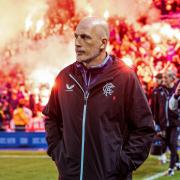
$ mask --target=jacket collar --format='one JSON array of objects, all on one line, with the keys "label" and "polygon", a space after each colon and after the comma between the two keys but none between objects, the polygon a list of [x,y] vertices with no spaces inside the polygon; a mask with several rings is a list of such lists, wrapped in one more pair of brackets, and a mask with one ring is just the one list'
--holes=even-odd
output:
[{"label": "jacket collar", "polygon": [[[89,89],[91,89],[100,84],[106,82],[111,81],[119,72],[118,68],[119,69],[123,68],[125,66],[123,62],[122,62],[117,58],[109,54],[108,59],[105,64],[101,67],[95,67],[91,69],[89,69],[93,75],[96,75],[97,73],[97,77],[95,81],[92,85],[89,86]],[[80,63],[76,62],[75,61],[73,68],[73,73],[78,82],[80,82],[83,88],[82,72],[81,69],[85,67]]]}]

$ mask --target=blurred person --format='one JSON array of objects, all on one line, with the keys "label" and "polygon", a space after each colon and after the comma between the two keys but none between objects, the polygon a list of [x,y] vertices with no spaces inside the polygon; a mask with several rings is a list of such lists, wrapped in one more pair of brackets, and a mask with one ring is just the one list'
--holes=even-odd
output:
[{"label": "blurred person", "polygon": [[18,88],[17,93],[18,99],[22,99],[25,98],[26,92],[25,84],[23,83],[21,83]]},{"label": "blurred person", "polygon": [[31,109],[33,116],[34,117],[35,117],[37,113],[35,107],[36,104],[35,99],[35,95],[34,94],[30,94],[29,97],[29,108]]},{"label": "blurred person", "polygon": [[10,122],[12,118],[12,111],[13,111],[10,103],[6,100],[5,100],[3,104],[3,108],[4,118],[5,123],[4,123],[7,129],[8,128],[10,127]]},{"label": "blurred person", "polygon": [[107,23],[104,19],[93,17],[89,17],[80,21],[75,31],[75,47],[77,60],[72,64],[61,71],[57,77],[54,87],[52,89],[48,104],[44,108],[43,113],[45,116],[45,125],[47,136],[48,148],[47,152],[55,162],[59,173],[59,179],[64,180],[128,180],[132,179],[132,171],[136,170],[145,160],[148,156],[154,134],[154,127],[152,115],[146,98],[139,81],[133,70],[126,66],[123,62],[107,53],[106,48],[109,38],[109,32]]},{"label": "blurred person", "polygon": [[[157,138],[161,138],[162,141],[165,141],[165,135],[166,125],[165,112],[164,114],[165,108],[164,106],[166,102],[166,92],[163,86],[163,75],[162,73],[158,73],[155,77],[155,86],[157,86],[153,89],[150,100],[150,104],[153,115],[155,121],[156,127],[156,136]],[[165,154],[166,150],[166,147],[161,147],[162,149],[161,153],[162,153],[160,157],[161,163],[163,164],[167,162],[167,158]]]},{"label": "blurred person", "polygon": [[[177,121],[180,121],[180,80],[176,88],[174,93],[170,99],[169,104],[169,108],[176,113],[178,117]],[[180,161],[176,162],[176,166],[179,171],[180,169],[180,162],[178,162]],[[177,131],[177,138],[178,138],[180,127],[179,125]]]},{"label": "blurred person", "polygon": [[29,120],[33,117],[33,113],[31,109],[27,107],[29,106],[25,105],[23,107],[25,113]]},{"label": "blurred person", "polygon": [[4,123],[4,115],[3,108],[3,104],[4,103],[0,102],[0,131],[4,131],[5,130]]},{"label": "blurred person", "polygon": [[163,85],[163,75],[160,73],[156,75],[155,78],[155,87],[152,92],[150,103],[151,104],[151,108],[155,122],[160,126],[161,126],[161,117],[159,117],[163,114],[160,114],[161,110],[160,109],[160,104],[161,104],[160,100],[162,99],[161,96],[164,95],[163,90],[164,92],[163,88],[162,83]]},{"label": "blurred person", "polygon": [[9,102],[13,110],[17,108],[18,104],[18,97],[17,92],[14,88],[11,92],[11,96]]},{"label": "blurred person", "polygon": [[13,119],[15,127],[15,131],[25,131],[25,128],[29,121],[30,120],[27,114],[27,111],[25,111],[24,106],[24,99],[20,99],[19,102],[18,107],[14,110],[13,115]]},{"label": "blurred person", "polygon": [[179,157],[177,151],[177,145],[178,131],[178,127],[180,127],[180,121],[178,121],[178,114],[173,111],[169,108],[169,100],[172,95],[173,95],[175,86],[176,77],[176,73],[172,70],[168,69],[163,75],[164,87],[165,87],[166,95],[165,111],[166,123],[166,141],[168,148],[169,146],[170,154],[170,162],[169,166],[168,173],[169,176],[173,176],[175,167],[176,166],[178,170],[180,169],[179,162]]}]

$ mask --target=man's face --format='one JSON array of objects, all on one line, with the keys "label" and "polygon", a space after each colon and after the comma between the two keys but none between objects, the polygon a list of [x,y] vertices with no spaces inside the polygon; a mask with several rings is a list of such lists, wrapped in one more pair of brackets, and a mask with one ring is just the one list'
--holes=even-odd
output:
[{"label": "man's face", "polygon": [[101,40],[97,33],[96,28],[90,27],[87,25],[81,25],[81,24],[76,28],[75,35],[75,45],[76,57],[78,62],[87,62],[87,63],[94,60],[95,59],[100,55],[101,50],[100,48],[101,44]]},{"label": "man's face", "polygon": [[158,85],[162,85],[163,83],[163,82],[162,78],[158,78],[157,77],[156,82]]},{"label": "man's face", "polygon": [[164,73],[163,76],[163,84],[167,87],[169,87],[172,82],[173,84],[174,78],[173,80],[172,76],[167,73]]}]

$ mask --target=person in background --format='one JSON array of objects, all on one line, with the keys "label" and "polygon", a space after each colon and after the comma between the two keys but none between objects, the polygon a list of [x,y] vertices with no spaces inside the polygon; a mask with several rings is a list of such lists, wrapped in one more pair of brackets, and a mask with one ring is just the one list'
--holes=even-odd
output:
[{"label": "person in background", "polygon": [[[155,77],[156,86],[153,90],[151,95],[150,104],[154,119],[156,126],[156,133],[157,131],[156,137],[161,137],[161,140],[165,141],[165,132],[166,128],[165,117],[165,112],[164,114],[166,99],[166,93],[163,86],[163,75],[162,73],[158,73]],[[167,158],[165,152],[166,154],[166,148],[162,147],[162,153],[159,159],[160,159],[161,163],[163,164],[167,162]]]},{"label": "person in background", "polygon": [[4,115],[3,108],[3,104],[4,103],[0,102],[0,131],[5,131],[4,122]]},{"label": "person in background", "polygon": [[168,173],[169,176],[173,176],[175,167],[179,170],[180,169],[179,162],[179,157],[177,151],[177,143],[178,131],[178,127],[180,127],[180,121],[178,121],[178,114],[171,110],[171,108],[169,108],[169,101],[173,94],[175,90],[176,84],[175,85],[176,79],[176,74],[171,70],[167,70],[163,75],[164,88],[166,95],[165,112],[166,121],[165,126],[166,124],[166,141],[168,148],[169,146],[170,154],[170,162],[169,166]]},{"label": "person in background", "polygon": [[35,95],[31,93],[29,96],[29,108],[32,112],[32,115],[34,118],[37,114],[35,107],[36,104],[35,99]]},{"label": "person in background", "polygon": [[25,131],[25,128],[29,121],[29,118],[26,111],[24,109],[24,105],[25,101],[24,99],[20,99],[19,102],[18,107],[14,110],[13,115],[13,119],[15,127],[15,131]]},{"label": "person in background", "polygon": [[152,114],[145,95],[138,79],[134,71],[125,65],[122,61],[115,57],[110,55],[105,51],[109,40],[109,31],[107,22],[103,19],[95,17],[89,17],[80,21],[74,33],[75,41],[76,61],[61,71],[57,77],[54,87],[52,89],[48,104],[44,108],[43,113],[45,116],[45,124],[48,146],[48,153],[55,162],[59,173],[59,180],[128,180],[132,179],[132,172],[136,170],[145,160],[148,156],[155,131]]},{"label": "person in background", "polygon": [[[180,80],[176,88],[174,93],[170,99],[169,104],[169,109],[173,111],[173,112],[177,114],[178,118],[177,120],[179,123],[180,119]],[[180,162],[176,162],[176,166],[179,171],[180,169]],[[180,131],[180,126],[178,126],[177,133],[177,139]]]}]

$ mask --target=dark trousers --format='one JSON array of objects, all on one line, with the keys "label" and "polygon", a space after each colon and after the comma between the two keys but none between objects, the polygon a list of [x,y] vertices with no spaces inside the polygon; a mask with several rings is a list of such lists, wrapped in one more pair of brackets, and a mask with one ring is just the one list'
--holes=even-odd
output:
[{"label": "dark trousers", "polygon": [[167,127],[166,134],[167,146],[169,147],[170,151],[170,163],[169,168],[174,168],[175,164],[175,163],[179,161],[179,157],[177,151],[177,144],[178,132],[177,127]]}]

